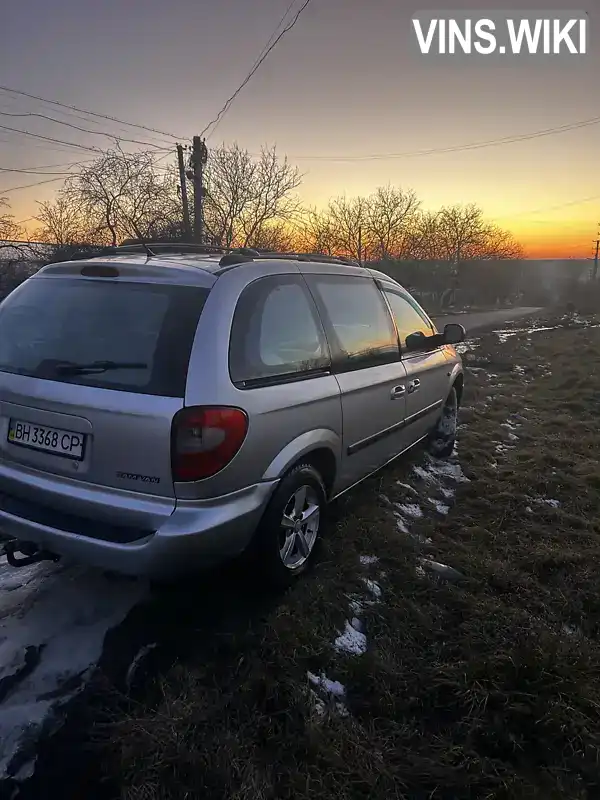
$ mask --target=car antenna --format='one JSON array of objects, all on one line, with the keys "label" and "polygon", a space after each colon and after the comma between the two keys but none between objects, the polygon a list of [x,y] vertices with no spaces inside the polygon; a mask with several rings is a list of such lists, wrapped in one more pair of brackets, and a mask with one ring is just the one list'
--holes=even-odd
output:
[{"label": "car antenna", "polygon": [[156,253],[152,251],[145,241],[144,237],[138,234],[138,241],[142,246],[146,253],[147,257],[147,261],[152,257],[156,257]]}]

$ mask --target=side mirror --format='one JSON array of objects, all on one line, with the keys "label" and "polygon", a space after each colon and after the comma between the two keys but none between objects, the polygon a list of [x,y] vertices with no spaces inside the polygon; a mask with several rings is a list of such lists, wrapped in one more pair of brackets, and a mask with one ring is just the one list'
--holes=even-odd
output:
[{"label": "side mirror", "polygon": [[466,337],[466,330],[462,325],[455,323],[450,323],[444,326],[443,336],[445,344],[454,345],[463,342]]},{"label": "side mirror", "polygon": [[405,342],[407,351],[413,351],[423,349],[427,345],[429,337],[426,337],[424,333],[420,331],[407,335]]}]

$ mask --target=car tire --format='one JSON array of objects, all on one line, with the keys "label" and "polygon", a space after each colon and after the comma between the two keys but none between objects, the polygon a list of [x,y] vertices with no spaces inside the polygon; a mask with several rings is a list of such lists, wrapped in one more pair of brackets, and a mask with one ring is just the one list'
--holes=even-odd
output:
[{"label": "car tire", "polygon": [[458,397],[456,389],[453,386],[444,404],[441,415],[434,428],[429,435],[428,439],[427,448],[429,453],[436,458],[443,459],[450,457],[454,449],[457,435],[458,415]]},{"label": "car tire", "polygon": [[310,568],[323,530],[327,495],[321,475],[310,463],[300,463],[289,471],[279,483],[264,514],[250,548],[249,554],[262,578],[272,586],[286,589]]}]

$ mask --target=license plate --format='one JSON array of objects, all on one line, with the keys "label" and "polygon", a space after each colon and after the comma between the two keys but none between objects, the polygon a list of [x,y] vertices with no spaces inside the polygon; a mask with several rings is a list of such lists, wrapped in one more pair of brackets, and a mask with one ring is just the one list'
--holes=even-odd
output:
[{"label": "license plate", "polygon": [[80,433],[38,425],[34,423],[19,420],[11,419],[9,423],[9,427],[7,439],[9,443],[82,461],[84,456],[85,435]]}]

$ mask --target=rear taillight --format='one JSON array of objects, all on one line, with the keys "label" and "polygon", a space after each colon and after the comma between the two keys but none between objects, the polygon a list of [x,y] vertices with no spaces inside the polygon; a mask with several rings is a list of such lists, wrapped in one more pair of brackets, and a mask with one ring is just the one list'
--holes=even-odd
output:
[{"label": "rear taillight", "polygon": [[247,415],[241,409],[221,407],[191,407],[180,410],[174,417],[172,427],[172,468],[173,480],[177,482],[194,481],[213,476],[227,465],[239,450],[246,436],[248,425]]}]

